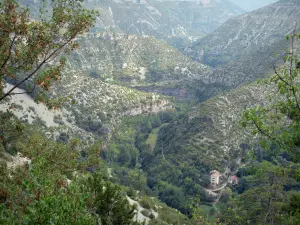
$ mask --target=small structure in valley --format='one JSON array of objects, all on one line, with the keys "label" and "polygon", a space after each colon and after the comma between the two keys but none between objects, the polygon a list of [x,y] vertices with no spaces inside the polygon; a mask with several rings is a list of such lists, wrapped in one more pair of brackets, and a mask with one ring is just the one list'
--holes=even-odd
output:
[{"label": "small structure in valley", "polygon": [[211,180],[211,185],[216,186],[219,184],[220,180],[221,173],[216,170],[214,170],[210,172]]},{"label": "small structure in valley", "polygon": [[228,182],[232,184],[233,185],[238,185],[238,183],[239,181],[237,176],[230,176],[228,180]]}]

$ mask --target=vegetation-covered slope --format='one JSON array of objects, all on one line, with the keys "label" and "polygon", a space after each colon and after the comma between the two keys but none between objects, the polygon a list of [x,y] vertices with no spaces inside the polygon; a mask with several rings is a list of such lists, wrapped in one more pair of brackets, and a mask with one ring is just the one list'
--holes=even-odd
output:
[{"label": "vegetation-covered slope", "polygon": [[246,108],[251,107],[257,104],[265,104],[261,100],[267,98],[271,92],[262,84],[253,84],[242,88],[234,90],[226,94],[218,96],[203,103],[182,118],[176,120],[165,126],[160,129],[155,150],[151,159],[144,162],[143,166],[151,181],[149,184],[161,190],[163,183],[167,181],[174,188],[182,191],[186,194],[200,194],[202,201],[211,201],[212,196],[208,196],[202,188],[206,187],[210,183],[209,178],[209,171],[216,169],[224,173],[227,168],[234,171],[237,167],[245,153],[255,141],[252,137],[251,133],[241,127],[240,122],[242,113]]},{"label": "vegetation-covered slope", "polygon": [[[98,224],[97,221],[113,221],[113,225],[127,221],[127,224],[139,224],[148,223],[172,224],[176,222],[187,224],[193,224],[191,220],[174,209],[170,208],[155,198],[151,198],[141,193],[139,194],[131,188],[113,184],[114,178],[108,174],[108,167],[99,157],[100,144],[88,146],[74,137],[67,143],[56,142],[47,138],[39,132],[41,128],[39,124],[30,125],[21,123],[10,113],[0,113],[0,130],[6,129],[6,134],[1,133],[0,152],[1,183],[0,188],[1,193],[0,210],[1,214],[0,223],[5,224],[16,223],[20,220],[24,221],[47,224],[49,220],[59,223],[80,224]],[[118,201],[117,206],[113,201]]]},{"label": "vegetation-covered slope", "polygon": [[[166,44],[146,35],[139,36],[109,32],[89,34],[74,38],[80,30],[74,34],[72,30],[77,28],[76,14],[60,16],[82,6],[76,0],[54,0],[54,19],[50,23],[25,20],[20,35],[10,23],[18,21],[10,10],[0,10],[0,20],[5,20],[7,35],[0,38],[5,43],[0,49],[4,54],[0,55],[2,79],[0,86],[4,91],[0,111],[12,111],[0,114],[0,165],[1,169],[0,202],[0,224],[23,220],[27,223],[62,223],[95,224],[97,220],[104,224],[133,224],[134,211],[138,211],[136,219],[140,222],[144,219],[151,224],[208,224],[207,217],[220,216],[220,211],[225,212],[221,218],[225,224],[243,224],[246,220],[256,224],[284,221],[285,216],[295,215],[299,200],[289,201],[294,195],[285,193],[299,190],[299,170],[296,164],[298,159],[284,149],[272,135],[270,145],[258,146],[257,137],[252,137],[249,130],[242,129],[239,122],[243,111],[249,107],[269,103],[267,96],[271,94],[278,101],[272,110],[266,113],[274,124],[268,121],[255,124],[261,133],[277,134],[298,152],[299,146],[299,122],[298,81],[294,79],[299,73],[299,60],[293,60],[289,69],[272,78],[287,101],[283,102],[265,84],[251,84],[207,100],[221,91],[253,80],[264,75],[267,70],[267,64],[278,58],[270,58],[272,49],[280,50],[289,45],[283,43],[284,32],[291,33],[290,21],[298,21],[298,1],[284,1],[230,21],[217,31],[218,38],[200,40],[201,49],[196,49],[204,61],[210,64],[214,69],[192,60]],[[111,20],[112,25],[102,29],[123,31],[122,21],[114,21],[115,13],[129,19],[127,9],[136,17],[149,16],[148,10],[159,16],[159,12],[148,2],[116,1],[104,2],[88,1],[87,5],[104,4],[110,17],[101,20]],[[20,78],[39,86],[49,98],[70,96],[72,103],[65,102],[62,110],[50,111],[22,94],[16,75]],[[171,5],[167,15],[188,17],[191,8],[184,9],[182,14],[173,7],[175,2],[179,7],[199,5],[209,11],[217,4],[228,2],[203,0],[198,2],[162,1],[154,4]],[[76,47],[76,40],[83,46],[70,54],[62,78],[60,72],[66,62],[64,56],[57,61],[53,60],[60,49],[67,45],[72,40],[71,50]],[[193,98],[198,95],[199,100],[206,100],[189,111],[190,104],[154,93],[161,93],[182,98]],[[210,170],[218,169],[222,174],[219,185],[210,184]],[[244,154],[253,147],[259,154],[258,159],[245,162]],[[250,204],[236,203],[231,192],[244,193]],[[230,175],[243,176],[244,172],[251,177],[239,180],[233,186],[229,184]],[[212,205],[211,210],[202,217],[199,200],[203,203]],[[160,203],[156,198],[177,209],[188,216],[196,218],[192,222],[183,215]],[[60,22],[69,17],[64,21],[71,30],[61,37]],[[88,11],[83,11],[82,19],[92,19]],[[13,117],[13,113],[22,120],[34,125],[25,125]],[[26,63],[21,72],[14,62]],[[69,1],[73,3],[67,10],[59,10]],[[44,63],[43,71],[30,79]],[[268,27],[283,28],[283,34]],[[147,21],[137,21],[158,29]],[[298,218],[291,218],[291,224],[297,224]],[[273,155],[274,150],[280,150],[281,156]],[[24,159],[16,152],[20,152],[31,159]],[[19,168],[16,161],[26,162]],[[111,7],[115,4],[118,10],[114,13]],[[284,217],[278,219],[277,212],[281,212]],[[9,88],[17,82],[16,90]],[[59,49],[48,55],[57,45]],[[263,160],[269,160],[267,164],[259,164]],[[255,123],[248,113],[246,118]],[[265,17],[270,15],[273,20],[269,21]],[[62,39],[68,42],[58,45]],[[8,80],[13,82],[9,85],[4,85]],[[40,133],[46,133],[53,141]],[[126,200],[135,205],[135,210]],[[37,36],[32,30],[41,32]],[[55,80],[55,87],[49,85]],[[11,0],[5,4],[15,4]],[[144,32],[136,28],[140,35]],[[225,209],[220,209],[220,201]],[[27,17],[25,12],[20,17]],[[16,34],[22,37],[15,39]]]}]

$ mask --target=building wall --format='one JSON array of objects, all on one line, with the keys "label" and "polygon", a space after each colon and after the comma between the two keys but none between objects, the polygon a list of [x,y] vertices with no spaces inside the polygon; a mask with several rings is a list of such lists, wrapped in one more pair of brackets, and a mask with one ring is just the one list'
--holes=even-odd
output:
[{"label": "building wall", "polygon": [[211,177],[211,184],[214,185],[218,185],[219,183],[219,175],[215,174],[212,174]]}]

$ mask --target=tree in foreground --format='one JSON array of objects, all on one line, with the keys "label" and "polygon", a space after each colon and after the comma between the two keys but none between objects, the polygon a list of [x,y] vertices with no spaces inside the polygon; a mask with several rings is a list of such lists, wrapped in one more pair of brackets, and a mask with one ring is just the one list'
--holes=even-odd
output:
[{"label": "tree in foreground", "polygon": [[[122,194],[119,187],[108,182],[103,177],[91,176],[86,170],[89,166],[96,169],[104,165],[99,162],[99,154],[91,155],[92,151],[88,151],[88,157],[82,158],[79,151],[74,150],[72,146],[54,142],[35,132],[31,132],[16,119],[10,112],[1,114],[0,139],[5,151],[13,144],[17,151],[21,152],[31,159],[31,163],[10,168],[4,163],[0,163],[0,224],[7,224],[133,224],[134,211],[127,200]],[[33,12],[23,6],[16,0],[3,0],[0,4],[0,103],[8,97],[16,94],[33,93],[37,100],[45,103],[52,107],[58,107],[58,102],[53,103],[49,97],[50,84],[59,79],[66,62],[65,56],[71,51],[79,47],[75,37],[86,32],[93,24],[98,13],[93,10],[83,9],[81,0],[42,0],[34,3],[40,9]],[[25,92],[15,92],[18,87],[25,88]],[[86,182],[86,177],[90,177],[91,182]],[[79,174],[78,178],[74,175],[75,170]],[[7,81],[12,84],[6,88]]]},{"label": "tree in foreground", "polygon": [[284,58],[284,65],[278,69],[274,64],[273,68],[275,73],[269,80],[264,81],[267,87],[277,88],[277,94],[270,99],[270,104],[263,106],[259,106],[246,111],[244,113],[242,125],[253,128],[253,133],[262,135],[263,139],[261,143],[263,147],[268,148],[277,149],[281,151],[287,151],[293,158],[295,162],[300,160],[299,154],[300,140],[300,60],[296,48],[296,43],[300,38],[299,34],[294,33],[286,38],[291,41],[291,50],[287,52]]},{"label": "tree in foreground", "polygon": [[270,78],[264,81],[267,88],[275,88],[275,95],[271,96],[267,105],[255,107],[244,112],[242,123],[243,126],[251,127],[254,135],[259,134],[261,147],[264,149],[264,154],[267,155],[262,163],[255,162],[249,169],[250,175],[245,177],[248,185],[248,189],[240,195],[230,201],[229,202],[221,217],[222,221],[231,224],[300,224],[300,194],[298,188],[300,180],[300,100],[300,61],[296,48],[300,35],[294,33],[286,38],[291,41],[291,50],[287,52],[284,58],[283,66],[279,68],[274,67],[274,75]]},{"label": "tree in foreground", "polygon": [[93,212],[101,218],[101,224],[106,225],[111,225],[118,224],[127,225],[134,224],[133,220],[135,213],[134,206],[130,205],[124,194],[123,195],[119,186],[114,184],[109,181],[104,181],[100,174],[94,174],[89,180],[87,185],[90,189],[90,191],[94,197],[91,203],[91,207],[96,210]]},{"label": "tree in foreground", "polygon": [[[26,89],[26,93],[34,93],[38,101],[42,101],[49,104],[50,107],[56,107],[58,103],[51,103],[48,93],[52,82],[60,79],[62,70],[65,65],[66,61],[65,55],[79,46],[76,40],[77,36],[86,32],[94,24],[97,13],[96,11],[84,9],[80,0],[52,0],[50,1],[42,0],[35,3],[39,9],[32,13],[30,9],[20,5],[17,0],[3,0],[0,4],[0,102],[9,96],[19,94],[23,94],[24,92],[15,93],[16,88],[21,87]],[[14,85],[4,89],[6,81],[9,81]]]}]

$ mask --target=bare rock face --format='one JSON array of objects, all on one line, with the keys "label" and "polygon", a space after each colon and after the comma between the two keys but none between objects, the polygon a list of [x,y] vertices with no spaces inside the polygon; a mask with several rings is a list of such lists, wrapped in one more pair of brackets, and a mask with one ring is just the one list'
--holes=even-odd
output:
[{"label": "bare rock face", "polygon": [[159,112],[167,110],[167,109],[172,108],[169,101],[165,100],[160,100],[162,101],[152,101],[147,104],[143,105],[137,105],[137,106],[132,108],[125,112],[124,111],[124,115],[130,116],[134,116],[143,114],[154,113],[159,113]]},{"label": "bare rock face", "polygon": [[28,164],[28,166],[31,162],[31,160],[26,157],[22,156],[22,154],[18,152],[16,156],[12,156],[12,161],[8,161],[7,164],[7,168],[12,171],[13,169],[14,171],[17,167],[22,166]]}]

